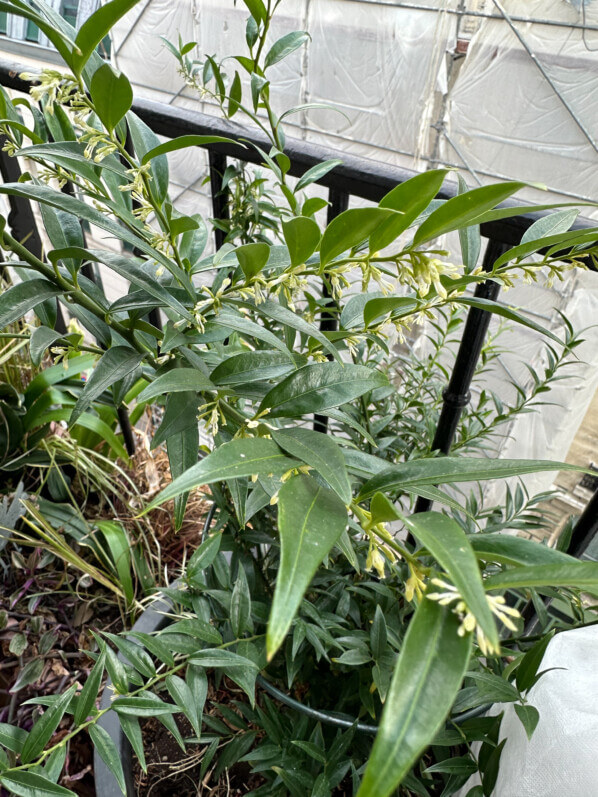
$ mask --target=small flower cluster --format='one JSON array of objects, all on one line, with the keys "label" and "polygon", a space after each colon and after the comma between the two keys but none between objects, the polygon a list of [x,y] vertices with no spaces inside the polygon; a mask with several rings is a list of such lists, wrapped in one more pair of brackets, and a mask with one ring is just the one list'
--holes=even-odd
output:
[{"label": "small flower cluster", "polygon": [[[475,616],[469,609],[456,587],[448,582],[438,578],[432,578],[431,583],[442,588],[443,592],[428,593],[427,598],[436,601],[441,605],[446,606],[454,605],[452,610],[462,621],[458,632],[460,637],[475,631],[478,644],[483,655],[489,655],[497,652],[477,623]],[[486,596],[490,610],[505,627],[512,631],[518,631],[514,620],[520,618],[520,613],[514,608],[506,605],[504,596]]]},{"label": "small flower cluster", "polygon": [[432,286],[440,298],[444,300],[448,298],[447,290],[441,279],[442,277],[457,278],[460,273],[459,267],[451,263],[445,262],[436,257],[431,257],[425,253],[410,250],[408,258],[398,259],[397,264],[399,271],[399,280],[415,289],[419,296],[426,297]]},{"label": "small flower cluster", "polygon": [[151,180],[151,163],[129,169],[126,172],[129,177],[129,182],[119,187],[120,192],[130,192],[132,199],[136,205],[133,210],[133,214],[142,221],[145,222],[154,209],[146,196],[146,189],[145,180]]},{"label": "small flower cluster", "polygon": [[30,87],[30,94],[33,99],[39,102],[45,99],[45,108],[49,114],[53,114],[55,104],[67,105],[72,103],[73,99],[81,94],[79,84],[73,75],[65,74],[53,69],[45,69],[40,73],[22,73],[19,78],[37,84]]}]

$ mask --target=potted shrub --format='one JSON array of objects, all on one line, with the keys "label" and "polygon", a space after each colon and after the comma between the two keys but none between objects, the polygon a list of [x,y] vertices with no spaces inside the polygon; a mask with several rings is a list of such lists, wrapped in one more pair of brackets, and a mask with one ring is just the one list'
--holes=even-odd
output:
[{"label": "potted shrub", "polygon": [[[204,255],[206,231],[200,216],[180,214],[169,199],[167,154],[183,147],[214,144],[223,139],[190,135],[162,143],[133,112],[130,83],[94,53],[95,47],[135,1],[111,0],[76,32],[40,1],[32,8],[14,0],[6,8],[34,20],[58,48],[69,72],[46,71],[35,78],[31,96],[42,104],[32,129],[5,93],[2,125],[8,150],[42,166],[17,183],[0,185],[0,192],[39,202],[51,249],[40,259],[3,226],[1,249],[32,277],[0,295],[0,315],[7,324],[51,298],[76,309],[77,317],[103,349],[69,416],[72,425],[108,390],[116,407],[127,399],[164,408],[152,445],[166,444],[173,481],[143,511],[174,499],[174,525],[181,526],[189,491],[208,485],[217,515],[185,568],[180,586],[163,590],[173,603],[172,622],[157,634],[137,631],[130,637],[98,633],[94,666],[83,688],[39,701],[48,707],[30,731],[1,726],[0,785],[21,795],[72,793],[57,784],[69,739],[85,730],[124,792],[126,784],[118,749],[99,721],[111,712],[143,763],[140,718],[156,718],[185,746],[173,714],[185,715],[189,736],[207,744],[199,776],[216,760],[221,771],[247,761],[263,779],[253,794],[336,794],[454,793],[474,770],[483,772],[482,794],[491,794],[500,755],[497,718],[472,717],[490,702],[516,701],[524,727],[532,733],[538,714],[525,700],[551,632],[547,616],[535,637],[526,636],[516,602],[552,596],[568,605],[563,627],[586,621],[579,591],[598,591],[598,567],[526,539],[500,535],[491,520],[481,529],[470,509],[440,487],[566,467],[558,463],[437,455],[424,444],[402,445],[401,428],[410,414],[388,400],[395,395],[386,331],[463,306],[478,306],[537,329],[534,323],[508,306],[469,297],[466,289],[488,279],[507,286],[520,277],[553,276],[593,255],[596,229],[572,231],[539,221],[522,244],[497,257],[488,272],[478,266],[480,223],[521,211],[496,207],[522,187],[517,181],[465,191],[443,203],[433,203],[447,170],[428,171],[396,187],[375,207],[347,209],[324,228],[317,219],[324,202],[303,192],[337,163],[321,163],[292,186],[281,121],[269,101],[269,68],[307,40],[301,31],[270,42],[271,1],[246,0],[248,52],[234,61],[250,78],[250,97],[243,97],[241,77],[209,57],[201,65],[188,59],[189,43],[173,48],[187,80],[218,97],[229,117],[243,110],[268,136],[272,147],[261,155],[281,204],[251,240]],[[131,281],[130,293],[111,303],[80,271],[87,263],[100,263]],[[123,253],[86,247],[76,219],[82,219],[122,243]],[[461,232],[464,264],[452,265],[433,242],[448,232]],[[206,708],[209,683],[240,690],[212,713]],[[411,497],[424,496],[451,510],[410,514]],[[108,706],[95,707],[105,671],[115,692]],[[199,446],[198,418],[214,436],[208,452]],[[167,319],[162,331],[147,316],[157,308]],[[393,426],[393,445],[379,444],[389,419]],[[332,316],[339,326],[323,330],[317,322]],[[529,518],[529,504],[517,497],[520,516]],[[75,196],[60,191],[66,180],[75,187]],[[68,729],[57,742],[52,736],[61,723]],[[471,753],[471,741],[483,742],[479,756]],[[575,339],[552,341],[570,351]],[[289,708],[278,711],[267,692]]]}]

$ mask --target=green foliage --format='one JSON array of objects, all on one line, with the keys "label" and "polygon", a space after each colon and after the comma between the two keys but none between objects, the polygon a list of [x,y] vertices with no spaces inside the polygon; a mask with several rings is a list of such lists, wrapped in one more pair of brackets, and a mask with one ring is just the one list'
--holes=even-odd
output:
[{"label": "green foliage", "polygon": [[[340,164],[336,159],[316,165],[292,182],[282,120],[313,105],[276,113],[270,95],[273,67],[305,45],[309,34],[295,31],[271,42],[271,18],[277,3],[247,0],[246,52],[218,62],[215,56],[191,59],[196,43],[168,44],[187,82],[215,100],[226,117],[245,116],[269,138],[261,173],[233,164],[222,174],[229,218],[212,222],[227,238],[218,253],[205,252],[209,231],[201,216],[179,213],[168,195],[168,154],[184,148],[228,143],[219,136],[186,136],[163,143],[132,111],[129,81],[94,55],[95,47],[135,0],[110,0],[76,33],[62,23],[49,35],[73,74],[42,73],[31,93],[43,106],[35,130],[28,130],[8,96],[2,126],[8,149],[37,163],[40,177],[0,186],[1,193],[39,203],[52,250],[39,259],[3,227],[1,249],[19,280],[0,294],[0,326],[4,329],[33,309],[41,324],[33,331],[2,332],[17,348],[27,342],[36,368],[49,348],[58,360],[24,385],[12,374],[0,389],[0,468],[16,477],[39,458],[39,444],[51,423],[69,422],[71,435],[86,433],[111,456],[127,458],[116,429],[120,410],[127,406],[137,418],[148,409],[158,422],[150,447],[166,446],[173,482],[137,510],[141,519],[173,498],[175,528],[181,528],[190,491],[207,486],[217,519],[186,564],[180,586],[163,589],[173,605],[169,623],[159,634],[96,634],[96,661],[81,692],[41,698],[45,711],[28,734],[0,726],[0,783],[18,795],[72,793],[57,785],[65,741],[51,745],[57,727],[68,727],[67,739],[85,729],[124,792],[124,775],[112,743],[97,722],[113,710],[145,769],[141,720],[157,718],[184,749],[187,744],[173,717],[183,714],[203,744],[202,781],[214,760],[214,777],[243,761],[265,779],[255,795],[329,795],[339,788],[361,795],[440,791],[449,797],[479,770],[484,794],[490,794],[499,771],[499,717],[463,720],[462,712],[498,701],[513,702],[529,736],[539,720],[526,696],[536,681],[549,632],[588,622],[578,591],[598,592],[598,567],[531,541],[498,534],[502,529],[536,529],[545,521],[539,502],[519,485],[508,489],[503,507],[485,507],[476,489],[482,481],[566,468],[560,463],[472,456],[493,444],[495,430],[540,402],[581,342],[564,320],[564,340],[504,304],[472,298],[465,292],[487,278],[509,287],[516,278],[552,278],[596,253],[595,230],[569,232],[576,212],[560,211],[534,224],[521,244],[498,258],[487,275],[479,272],[480,224],[513,213],[497,206],[525,184],[514,182],[461,191],[447,202],[436,200],[447,170],[429,171],[393,188],[376,207],[348,208],[323,229],[315,217],[327,203],[305,191]],[[462,325],[462,305],[483,309],[548,336],[545,370],[531,370],[532,388],[514,385],[517,397],[509,407],[482,387],[462,418],[451,457],[430,452],[454,345]],[[65,491],[58,506],[28,501],[27,521],[47,549],[135,606],[138,559],[116,509],[90,526],[79,510],[57,453],[44,452],[48,489]],[[430,357],[392,354],[387,329],[403,334],[422,316],[429,320]],[[130,291],[113,302],[85,276],[86,266],[99,263],[130,282]],[[87,249],[79,221],[90,223],[121,243],[121,252]],[[525,637],[517,604],[532,597],[541,628],[537,643]],[[457,230],[463,263],[451,265],[433,239]],[[209,681],[235,690],[243,699],[206,706]],[[449,510],[408,516],[414,494],[437,501]],[[108,709],[95,707],[105,670],[117,695]],[[24,666],[17,692],[40,676],[39,657]],[[0,3],[1,8],[37,21],[37,12],[17,0]],[[57,302],[76,320],[65,335],[56,330]],[[493,339],[484,348],[477,380],[499,355]],[[552,619],[541,599],[558,597],[569,613]],[[330,436],[308,428],[314,414],[328,418]],[[1,511],[16,526],[22,520],[9,503]],[[200,449],[198,420],[211,437]],[[395,522],[414,536],[402,543]],[[264,695],[269,690],[284,703],[282,710]],[[477,760],[470,751],[472,741],[482,742]],[[154,326],[155,310],[163,317],[164,330]],[[77,189],[73,195],[60,190],[66,181]],[[12,652],[25,650],[16,635]]]}]

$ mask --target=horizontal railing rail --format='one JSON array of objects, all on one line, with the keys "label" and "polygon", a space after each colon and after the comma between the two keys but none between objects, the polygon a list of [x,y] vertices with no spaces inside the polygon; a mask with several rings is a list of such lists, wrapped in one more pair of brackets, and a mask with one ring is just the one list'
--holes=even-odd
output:
[{"label": "horizontal railing rail", "polygon": [[[260,165],[264,161],[257,148],[268,151],[271,144],[266,135],[256,127],[244,127],[234,122],[193,110],[144,99],[136,99],[132,109],[156,134],[168,138],[186,135],[214,135],[227,137],[235,143],[205,144],[209,157],[210,185],[213,212],[216,219],[228,218],[227,194],[222,189],[222,178],[229,158]],[[318,180],[318,184],[329,190],[328,222],[347,207],[351,196],[377,203],[397,185],[414,176],[416,171],[356,156],[316,144],[288,137],[284,149],[291,162],[289,175],[300,176],[308,169],[327,160],[338,159],[343,162]],[[450,452],[461,414],[470,399],[470,387],[491,317],[488,312],[473,307],[469,312],[449,383],[443,395],[443,406],[432,448],[446,454]],[[507,248],[518,244],[526,230],[547,212],[534,210],[534,205],[529,203],[529,211],[506,219],[492,221],[481,225],[481,234],[489,241],[482,266],[488,271],[496,258]],[[598,491],[582,514],[573,532],[569,550],[577,556],[582,555],[598,531]],[[32,72],[31,67],[0,58],[0,84],[9,89],[28,93],[30,84],[19,76],[24,72]],[[16,227],[31,226],[33,216],[20,199],[11,198],[11,218]],[[322,312],[321,327],[324,332],[336,329],[337,320],[333,310],[332,300],[324,283],[322,290],[324,298],[329,300],[331,310]],[[477,285],[475,296],[496,299],[500,286],[489,281]],[[436,198],[449,199],[457,195],[457,183],[447,180]],[[572,229],[582,229],[597,225],[593,221],[579,216]],[[316,416],[314,427],[324,433],[327,428],[327,417]],[[123,430],[130,448],[133,440],[125,418],[120,412]],[[419,498],[414,511],[424,511],[431,507],[431,501]],[[526,206],[524,202],[509,199],[498,207],[509,208]],[[225,235],[223,231],[215,229],[216,248],[222,245]],[[0,170],[5,180],[8,169],[2,166],[7,157],[6,153],[0,153]]]}]

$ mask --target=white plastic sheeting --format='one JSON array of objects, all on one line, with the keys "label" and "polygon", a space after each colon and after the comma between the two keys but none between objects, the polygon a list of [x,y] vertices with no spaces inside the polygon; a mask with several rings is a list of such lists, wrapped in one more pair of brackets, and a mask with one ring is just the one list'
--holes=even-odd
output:
[{"label": "white plastic sheeting", "polygon": [[[562,0],[336,0],[283,0],[273,24],[272,39],[295,29],[308,29],[313,42],[272,69],[272,99],[278,112],[304,103],[325,102],[342,111],[315,110],[289,117],[288,135],[333,146],[343,151],[421,170],[438,162],[463,168],[470,186],[505,177],[544,183],[549,193],[531,187],[519,194],[533,202],[598,198],[598,0],[575,4]],[[137,95],[217,114],[216,107],[183,85],[174,59],[158,37],[198,41],[195,57],[244,53],[245,6],[231,0],[145,0],[122,20],[113,34],[115,63],[131,77]],[[518,419],[502,440],[502,455],[564,459],[598,383],[598,349],[590,333],[576,370],[578,380],[564,383],[553,392],[554,404]],[[571,275],[551,291],[538,286],[520,286],[504,295],[501,300],[536,313],[535,319],[555,330],[558,326],[557,309],[569,316],[577,329],[592,325],[598,308],[598,281],[594,275]],[[512,394],[508,380],[528,381],[526,364],[541,368],[543,347],[538,334],[518,328],[502,340],[512,349],[489,379],[489,387],[507,401]],[[201,185],[207,171],[205,153],[182,151],[170,157],[173,192],[182,211],[212,215],[206,187]],[[527,479],[531,491],[549,488],[552,474]],[[504,485],[489,485],[488,501],[499,500]],[[453,57],[472,34],[465,59]],[[464,7],[478,16],[462,17],[457,12]]]},{"label": "white plastic sheeting", "polygon": [[[563,632],[556,635],[550,642],[539,669],[546,672],[528,694],[528,703],[538,709],[540,718],[532,739],[528,740],[524,729],[511,704],[495,706],[491,713],[505,712],[500,731],[500,740],[507,740],[502,752],[500,768],[496,785],[492,793],[494,797],[589,797],[597,794],[598,774],[598,758],[596,754],[596,737],[598,733],[598,680],[596,676],[596,662],[598,655],[598,628],[594,626]],[[468,791],[480,781],[473,776],[456,797],[466,797]]]}]

